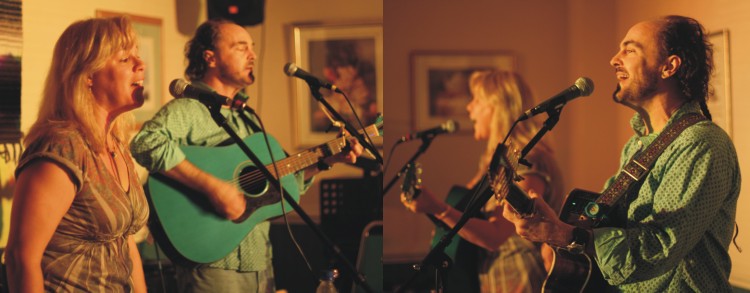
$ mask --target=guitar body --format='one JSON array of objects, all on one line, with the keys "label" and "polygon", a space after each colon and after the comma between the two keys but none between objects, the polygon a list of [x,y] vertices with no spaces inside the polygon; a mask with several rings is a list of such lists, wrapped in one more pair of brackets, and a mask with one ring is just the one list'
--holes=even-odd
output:
[{"label": "guitar body", "polygon": [[[214,262],[224,257],[232,251],[258,223],[283,214],[281,207],[282,198],[277,186],[271,186],[264,175],[248,158],[237,144],[225,146],[208,147],[194,146],[180,146],[187,160],[203,171],[227,182],[234,184],[245,194],[247,202],[246,212],[247,218],[239,223],[227,220],[216,212],[206,196],[181,184],[159,173],[151,174],[145,187],[151,210],[150,229],[160,246],[173,262],[189,265]],[[278,178],[285,192],[289,194],[295,202],[299,201],[299,188],[294,174],[326,158],[348,150],[346,135],[288,157],[275,138],[267,136],[271,151],[267,148],[264,134],[259,132],[246,137],[243,141],[265,166],[269,172]],[[373,124],[358,131],[373,137],[383,136],[383,117],[379,116]],[[272,164],[271,153],[278,171]],[[289,206],[286,212],[292,211]]]},{"label": "guitar body", "polygon": [[[257,224],[270,218],[282,215],[279,192],[264,179],[252,184],[243,185],[238,188],[246,194],[249,208],[253,210],[249,218],[241,223],[236,223],[227,220],[214,211],[213,207],[204,195],[189,188],[161,174],[151,174],[145,187],[151,208],[151,216],[150,227],[160,245],[172,260],[185,261],[195,263],[209,263],[219,260],[231,252]],[[188,160],[202,170],[220,179],[227,181],[236,181],[243,174],[247,175],[257,169],[237,145],[233,144],[228,146],[212,147],[185,146],[181,147]],[[265,165],[272,162],[262,133],[256,133],[243,140]],[[293,174],[279,178],[283,187],[295,200],[299,201],[299,191],[297,181]],[[269,135],[268,137],[274,157],[277,161],[287,156],[276,140]]]},{"label": "guitar body", "polygon": [[[554,249],[554,259],[546,280],[543,286],[543,292],[603,292],[608,285],[603,278],[595,261],[585,254],[573,254],[564,249]],[[560,219],[567,223],[579,226],[585,226],[578,223],[578,217],[584,213],[584,209],[589,202],[595,201],[599,194],[592,192],[578,189],[574,189],[567,196],[560,214]]]},{"label": "guitar body", "polygon": [[[446,275],[444,286],[445,292],[479,292],[478,266],[480,253],[482,252],[481,248],[454,234],[454,237],[444,251],[447,256],[453,261],[453,265]],[[445,202],[456,209],[463,212],[473,191],[461,186],[453,186],[446,198]],[[448,226],[433,217],[431,217],[436,226],[431,245],[433,247],[451,230]]]}]

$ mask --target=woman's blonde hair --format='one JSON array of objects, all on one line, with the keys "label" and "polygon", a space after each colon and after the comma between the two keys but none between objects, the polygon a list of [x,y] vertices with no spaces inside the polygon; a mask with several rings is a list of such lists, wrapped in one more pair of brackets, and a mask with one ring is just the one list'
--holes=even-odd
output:
[{"label": "woman's blonde hair", "polygon": [[[484,70],[474,72],[469,78],[469,87],[473,97],[483,100],[493,108],[491,120],[489,127],[490,131],[486,150],[480,161],[480,168],[485,171],[497,146],[504,138],[515,120],[520,117],[524,110],[533,107],[534,101],[529,87],[519,74],[513,72],[497,70]],[[525,120],[516,125],[509,139],[516,147],[525,146],[539,130],[532,120]],[[548,152],[549,148],[540,141],[534,148]]]},{"label": "woman's blonde hair", "polygon": [[[137,45],[136,34],[129,19],[125,17],[113,17],[111,18],[94,18],[75,22],[64,31],[56,43],[49,72],[47,76],[37,120],[32,126],[24,141],[26,146],[52,131],[68,130],[79,131],[95,151],[100,152],[104,150],[106,136],[102,135],[107,130],[96,119],[95,114],[96,102],[88,84],[94,73],[102,69],[110,58],[122,50],[129,50]],[[121,142],[125,142],[128,130],[132,127],[133,117],[131,113],[123,113],[112,122],[111,129],[113,135]]]}]

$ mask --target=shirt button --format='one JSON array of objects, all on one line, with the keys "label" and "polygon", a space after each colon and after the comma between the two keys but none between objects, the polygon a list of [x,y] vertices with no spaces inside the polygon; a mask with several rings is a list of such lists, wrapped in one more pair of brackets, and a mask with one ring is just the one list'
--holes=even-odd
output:
[{"label": "shirt button", "polygon": [[639,148],[642,148],[643,146],[643,142],[640,140],[639,139],[637,143]]}]

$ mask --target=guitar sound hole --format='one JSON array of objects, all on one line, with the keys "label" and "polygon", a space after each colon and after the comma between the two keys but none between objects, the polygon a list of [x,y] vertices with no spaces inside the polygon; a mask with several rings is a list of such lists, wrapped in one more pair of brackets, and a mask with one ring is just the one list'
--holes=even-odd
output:
[{"label": "guitar sound hole", "polygon": [[239,176],[239,183],[243,192],[252,196],[256,196],[264,194],[268,189],[269,184],[267,180],[263,177],[263,174],[259,172],[257,167],[252,166],[248,166],[241,169]]}]

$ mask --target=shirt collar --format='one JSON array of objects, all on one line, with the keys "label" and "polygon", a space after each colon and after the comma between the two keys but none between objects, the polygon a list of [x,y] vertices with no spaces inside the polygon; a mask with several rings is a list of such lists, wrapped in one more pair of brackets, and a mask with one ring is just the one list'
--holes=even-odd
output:
[{"label": "shirt collar", "polygon": [[[235,99],[242,100],[243,102],[247,102],[249,98],[244,92],[244,91],[241,90],[237,92],[237,94],[232,98]],[[215,93],[215,89],[205,83],[201,81],[196,81],[192,83],[195,86],[210,90]]]},{"label": "shirt collar", "polygon": [[[664,128],[668,127],[672,122],[685,115],[689,113],[695,113],[702,114],[699,103],[696,101],[692,101],[683,104],[668,120]],[[640,114],[636,113],[631,119],[630,122],[631,126],[638,136],[643,136],[646,132],[646,126]],[[660,133],[651,133],[654,135],[658,135]]]}]

